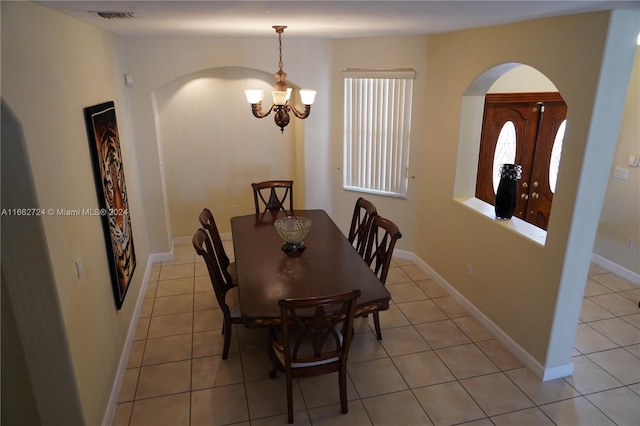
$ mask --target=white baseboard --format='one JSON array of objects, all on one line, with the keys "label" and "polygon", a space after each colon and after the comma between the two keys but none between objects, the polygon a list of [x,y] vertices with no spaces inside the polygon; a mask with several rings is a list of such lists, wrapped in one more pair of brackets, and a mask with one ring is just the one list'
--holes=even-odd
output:
[{"label": "white baseboard", "polygon": [[518,344],[507,334],[452,286],[441,276],[420,258],[408,252],[398,251],[397,257],[412,261],[421,269],[429,275],[452,297],[463,307],[504,346],[507,351],[508,351],[528,368],[543,381],[553,380],[554,379],[571,375],[573,371],[573,362],[567,364],[550,368],[546,368]]},{"label": "white baseboard", "polygon": [[102,426],[108,426],[112,425],[114,417],[122,382],[125,372],[134,339],[138,321],[148,286],[151,269],[154,263],[165,261],[169,261],[173,259],[173,247],[171,252],[154,254],[150,255],[147,264],[135,308],[129,327],[112,387],[105,414],[103,418]]},{"label": "white baseboard", "polygon": [[149,262],[155,263],[172,261],[174,256],[173,253],[173,247],[171,252],[164,253],[152,254],[149,258]]},{"label": "white baseboard", "polygon": [[546,368],[543,375],[542,380],[543,382],[553,380],[559,378],[566,377],[572,375],[574,366],[572,362],[564,365],[554,367]]},{"label": "white baseboard", "polygon": [[183,244],[188,244],[192,242],[192,236],[184,236],[182,237],[178,237],[174,238],[173,243],[174,245]]},{"label": "white baseboard", "polygon": [[[507,350],[519,360],[543,381],[569,376],[573,373],[573,363],[554,367],[546,368],[536,360],[510,337],[463,296],[440,275],[421,259],[410,252],[402,250],[394,250],[394,257],[412,261],[421,269],[431,276],[442,288],[462,306],[499,341],[504,345]],[[156,262],[169,261],[173,259],[173,246],[171,252],[154,254],[150,255],[133,317],[131,321],[111,392],[107,408],[102,425],[106,426],[111,425],[114,416],[121,385],[132,346],[136,328],[147,288],[152,265]],[[612,263],[594,254],[594,262],[619,275],[624,276],[618,272],[619,268],[611,267]],[[174,244],[185,244],[191,242],[191,237],[179,237],[174,239]],[[231,233],[221,234],[222,240],[231,240]],[[640,278],[635,273],[635,279],[626,278],[640,284]],[[625,269],[629,273],[633,273]]]},{"label": "white baseboard", "polygon": [[640,285],[640,275],[617,264],[599,255],[592,253],[592,261],[598,265],[612,272],[617,275],[630,281],[636,284]]},{"label": "white baseboard", "polygon": [[411,252],[406,251],[402,250],[394,249],[393,256],[404,260],[414,261],[415,257],[413,253]]}]

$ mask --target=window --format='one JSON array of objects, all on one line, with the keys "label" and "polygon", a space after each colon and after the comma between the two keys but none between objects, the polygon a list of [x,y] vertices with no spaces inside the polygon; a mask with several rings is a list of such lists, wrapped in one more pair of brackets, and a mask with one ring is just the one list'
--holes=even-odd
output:
[{"label": "window", "polygon": [[560,160],[562,149],[567,120],[565,118],[562,122],[557,132],[554,140],[553,147],[551,153],[551,158],[549,168],[549,184],[551,192],[555,193]]},{"label": "window", "polygon": [[406,197],[408,182],[408,169],[413,79],[415,79],[415,70],[344,70],[343,74],[344,82],[344,189],[401,197]]},{"label": "window", "polygon": [[503,126],[499,134],[495,149],[493,161],[493,188],[495,194],[497,192],[501,176],[500,169],[503,164],[511,164],[515,163],[516,153],[516,129],[513,121],[507,121]]}]

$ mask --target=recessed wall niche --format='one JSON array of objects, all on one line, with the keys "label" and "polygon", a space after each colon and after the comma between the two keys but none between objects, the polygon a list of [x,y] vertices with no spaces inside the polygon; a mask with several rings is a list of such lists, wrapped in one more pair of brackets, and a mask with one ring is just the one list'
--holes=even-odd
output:
[{"label": "recessed wall niche", "polygon": [[[155,92],[156,124],[160,157],[172,239],[188,237],[193,234],[198,215],[205,206],[214,212],[222,232],[229,232],[229,218],[235,215],[252,213],[253,209],[251,182],[273,179],[293,179],[305,166],[297,164],[295,123],[290,123],[283,135],[270,117],[260,120],[254,118],[243,91],[248,88],[259,88],[268,93],[273,90],[271,73],[240,67],[220,67],[191,73],[175,79]],[[238,206],[238,212],[233,212],[233,206]]]},{"label": "recessed wall niche", "polygon": [[[467,89],[462,98],[455,184],[454,185],[454,198],[473,210],[492,219],[495,217],[493,206],[475,198],[476,179],[482,128],[485,94],[490,93],[558,92],[557,88],[544,74],[532,67],[519,63],[505,63],[487,70],[476,78]],[[502,223],[524,236],[542,245],[546,242],[546,231],[538,228],[514,217],[509,221]]]}]

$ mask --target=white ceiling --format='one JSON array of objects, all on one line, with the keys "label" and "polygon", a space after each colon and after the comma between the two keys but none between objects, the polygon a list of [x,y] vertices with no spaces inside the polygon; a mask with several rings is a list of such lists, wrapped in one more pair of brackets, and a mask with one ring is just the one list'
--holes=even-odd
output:
[{"label": "white ceiling", "polygon": [[[640,9],[640,1],[582,1],[578,0],[562,1],[526,0],[504,1],[436,1],[432,0],[396,1],[335,1],[331,0],[283,1],[190,1],[183,0],[165,1],[67,1],[45,0],[38,3],[119,35],[130,36],[274,36],[273,25],[287,25],[286,37],[313,37],[334,38],[425,34],[432,34],[554,16],[618,8],[629,9]],[[136,18],[127,20],[107,20],[96,15],[95,11],[110,12],[133,12]]]}]

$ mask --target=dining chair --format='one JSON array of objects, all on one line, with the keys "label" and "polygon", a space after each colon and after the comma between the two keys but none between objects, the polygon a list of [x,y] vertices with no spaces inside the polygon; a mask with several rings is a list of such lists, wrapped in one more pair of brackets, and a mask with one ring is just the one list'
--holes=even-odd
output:
[{"label": "dining chair", "polygon": [[288,416],[288,423],[293,423],[292,379],[334,372],[338,371],[341,409],[345,415],[348,411],[346,384],[348,354],[353,334],[353,323],[356,301],[360,294],[359,289],[347,292],[325,296],[295,299],[283,299],[279,300],[282,328],[269,328],[269,354],[273,364],[273,368],[269,375],[271,379],[275,378],[278,371],[284,372],[286,377]]},{"label": "dining chair", "polygon": [[[289,205],[289,211],[293,210],[293,180],[271,180],[257,183],[252,183],[254,198],[255,210],[256,214],[272,211],[286,210],[285,205],[288,197]],[[268,198],[265,198],[265,193],[269,192]],[[261,206],[264,206],[264,210],[261,211]]]},{"label": "dining chair", "polygon": [[194,235],[192,241],[194,247],[197,253],[204,258],[209,274],[218,304],[223,314],[223,327],[222,332],[224,336],[224,343],[222,357],[223,360],[227,359],[230,347],[232,330],[232,324],[243,324],[242,320],[238,290],[238,286],[230,286],[224,279],[221,267],[216,258],[212,242],[206,230],[201,227]]},{"label": "dining chair", "polygon": [[377,210],[374,204],[361,197],[356,200],[348,237],[349,242],[351,243],[359,254],[364,258],[364,252],[366,248],[367,240],[373,219],[378,215]]},{"label": "dining chair", "polygon": [[[371,268],[383,285],[385,285],[393,255],[394,248],[397,241],[402,235],[397,226],[392,221],[377,215],[372,222],[364,257],[365,261]],[[382,339],[379,318],[379,312],[374,312],[373,315],[375,329],[378,341]]]},{"label": "dining chair", "polygon": [[204,208],[199,216],[199,220],[203,228],[207,230],[213,244],[214,251],[226,282],[229,286],[233,286],[237,285],[237,274],[235,262],[231,262],[227,255],[212,213],[208,208]]}]

